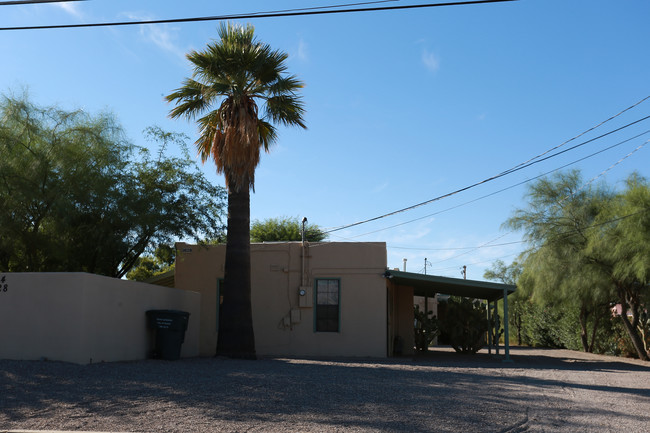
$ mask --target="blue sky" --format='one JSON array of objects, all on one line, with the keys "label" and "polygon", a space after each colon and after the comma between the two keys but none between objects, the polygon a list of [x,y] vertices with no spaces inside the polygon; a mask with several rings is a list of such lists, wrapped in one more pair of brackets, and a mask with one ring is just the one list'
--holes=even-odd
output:
[{"label": "blue sky", "polygon": [[[650,57],[648,53],[650,4],[647,0],[522,0],[514,2],[395,11],[245,20],[255,26],[258,38],[289,53],[288,68],[303,80],[308,130],[283,129],[272,153],[264,155],[256,175],[256,191],[251,200],[252,219],[295,215],[327,229],[351,224],[423,202],[489,178],[570,139],[650,95]],[[217,22],[50,30],[0,31],[0,90],[4,93],[28,88],[33,100],[40,104],[114,112],[133,142],[145,146],[141,131],[152,124],[196,138],[196,127],[185,121],[169,119],[163,96],[175,90],[191,70],[183,55],[191,49],[201,49],[216,36]],[[407,271],[423,272],[425,257],[429,262],[427,273],[459,278],[462,265],[467,265],[469,279],[482,279],[483,271],[497,258],[509,263],[525,248],[520,235],[500,228],[515,208],[524,206],[525,181],[650,130],[649,119],[617,133],[464,192],[397,215],[331,233],[330,241],[387,241],[389,267],[401,267],[407,257]],[[337,3],[316,1],[249,1],[229,2],[189,1],[183,2],[91,0],[57,4],[0,6],[0,27],[208,16],[332,5]],[[594,177],[616,187],[634,170],[650,177],[649,133],[570,166],[581,169],[586,182]],[[583,141],[650,115],[649,99],[570,144]],[[224,184],[208,163],[202,169],[213,183]],[[376,6],[426,3],[414,1],[393,1]]]}]

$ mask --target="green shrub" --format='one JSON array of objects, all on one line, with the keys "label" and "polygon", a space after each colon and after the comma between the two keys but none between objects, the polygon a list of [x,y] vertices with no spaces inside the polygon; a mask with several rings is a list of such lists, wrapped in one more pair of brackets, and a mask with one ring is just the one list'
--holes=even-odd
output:
[{"label": "green shrub", "polygon": [[476,300],[473,301],[467,298],[451,297],[447,302],[447,306],[445,318],[442,324],[442,330],[447,335],[449,342],[456,352],[463,353],[474,354],[485,345],[485,336],[488,329],[488,323],[485,306]]}]

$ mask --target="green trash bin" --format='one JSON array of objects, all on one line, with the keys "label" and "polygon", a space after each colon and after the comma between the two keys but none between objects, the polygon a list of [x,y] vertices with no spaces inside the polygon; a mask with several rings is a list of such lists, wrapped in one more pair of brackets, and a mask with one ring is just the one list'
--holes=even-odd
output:
[{"label": "green trash bin", "polygon": [[152,354],[153,358],[168,360],[176,360],[180,359],[181,348],[188,324],[190,313],[177,310],[148,310],[146,314],[149,328],[154,330],[155,334],[155,342]]}]

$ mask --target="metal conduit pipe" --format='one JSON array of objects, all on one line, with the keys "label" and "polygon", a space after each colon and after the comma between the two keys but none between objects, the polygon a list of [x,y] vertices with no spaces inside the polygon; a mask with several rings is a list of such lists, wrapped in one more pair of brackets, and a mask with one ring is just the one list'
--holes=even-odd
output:
[{"label": "metal conduit pipe", "polygon": [[301,232],[302,242],[301,267],[301,286],[305,286],[306,285],[305,276],[305,254],[306,256],[305,247],[305,225],[307,222],[307,218],[303,216],[302,223],[302,228]]}]

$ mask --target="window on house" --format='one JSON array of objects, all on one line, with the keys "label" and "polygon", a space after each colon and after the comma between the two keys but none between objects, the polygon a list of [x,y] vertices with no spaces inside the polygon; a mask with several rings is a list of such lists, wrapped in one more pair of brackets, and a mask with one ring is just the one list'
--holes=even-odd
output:
[{"label": "window on house", "polygon": [[316,311],[315,328],[316,332],[339,332],[339,317],[340,311],[339,307],[340,279],[318,279],[316,282]]}]

